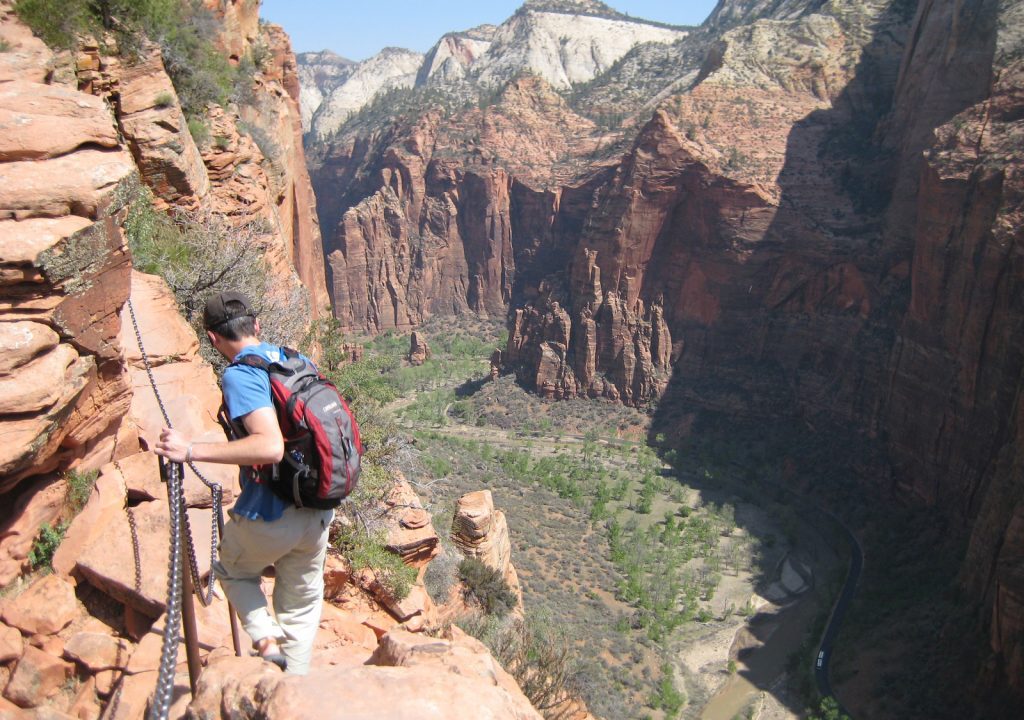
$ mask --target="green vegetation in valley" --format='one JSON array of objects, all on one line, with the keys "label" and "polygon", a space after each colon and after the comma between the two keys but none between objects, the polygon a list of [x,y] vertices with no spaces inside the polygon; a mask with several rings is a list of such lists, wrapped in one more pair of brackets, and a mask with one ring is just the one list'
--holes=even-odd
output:
[{"label": "green vegetation in valley", "polygon": [[[573,685],[595,715],[615,720],[647,715],[663,719],[678,716],[689,702],[699,702],[706,696],[690,691],[688,676],[674,655],[690,639],[752,612],[752,605],[719,597],[720,584],[743,573],[761,577],[789,551],[788,534],[781,530],[759,537],[737,530],[738,502],[750,513],[751,500],[739,491],[708,491],[730,467],[729,450],[679,447],[664,453],[678,468],[671,471],[647,442],[648,420],[643,413],[616,403],[597,401],[542,402],[516,386],[510,377],[487,382],[489,352],[502,341],[503,328],[469,318],[432,322],[418,329],[427,340],[433,356],[418,368],[407,364],[409,334],[391,332],[363,342],[365,360],[340,365],[334,377],[354,399],[361,422],[369,408],[373,419],[393,422],[395,452],[388,459],[407,476],[432,514],[439,534],[445,537],[458,497],[467,492],[490,488],[511,529],[514,562],[522,585],[528,623],[534,616],[551,619],[578,660]],[[427,572],[426,583],[436,601],[444,602],[457,574],[474,585],[478,604],[497,611],[466,627],[494,649],[503,633],[523,633],[504,615],[496,578],[459,568],[447,549]],[[768,502],[765,511],[785,526],[789,522],[781,504]],[[705,489],[680,482],[679,469]]]}]

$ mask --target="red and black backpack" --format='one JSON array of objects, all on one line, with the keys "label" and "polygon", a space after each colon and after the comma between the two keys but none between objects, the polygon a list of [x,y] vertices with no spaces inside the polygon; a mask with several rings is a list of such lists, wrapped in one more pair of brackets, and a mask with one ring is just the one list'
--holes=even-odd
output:
[{"label": "red and black backpack", "polygon": [[[294,350],[281,347],[285,360],[272,363],[256,354],[246,354],[231,364],[255,367],[268,373],[273,403],[285,443],[283,460],[278,464],[254,468],[261,482],[266,482],[276,495],[298,507],[329,509],[337,507],[354,489],[359,477],[363,448],[356,419],[335,386]],[[245,435],[244,427],[230,419],[222,405],[220,422],[237,438]]]}]

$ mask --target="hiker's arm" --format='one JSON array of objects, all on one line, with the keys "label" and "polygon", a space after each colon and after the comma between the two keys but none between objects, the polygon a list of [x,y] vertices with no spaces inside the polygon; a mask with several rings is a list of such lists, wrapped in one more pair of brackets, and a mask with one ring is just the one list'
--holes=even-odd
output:
[{"label": "hiker's arm", "polygon": [[240,465],[246,466],[279,463],[283,457],[284,443],[274,409],[270,407],[256,409],[243,417],[242,421],[249,435],[236,440],[216,442],[194,442],[177,431],[164,429],[155,448],[156,453],[176,462],[184,462],[190,445],[192,449],[190,458],[195,461]]}]

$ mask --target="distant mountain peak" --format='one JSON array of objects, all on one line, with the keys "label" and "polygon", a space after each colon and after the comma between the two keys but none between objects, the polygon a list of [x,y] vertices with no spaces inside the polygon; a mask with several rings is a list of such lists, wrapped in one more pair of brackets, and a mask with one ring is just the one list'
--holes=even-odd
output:
[{"label": "distant mountain peak", "polygon": [[562,14],[582,14],[614,18],[625,17],[623,14],[604,3],[597,0],[527,0],[522,6],[522,10],[537,12],[546,12]]}]

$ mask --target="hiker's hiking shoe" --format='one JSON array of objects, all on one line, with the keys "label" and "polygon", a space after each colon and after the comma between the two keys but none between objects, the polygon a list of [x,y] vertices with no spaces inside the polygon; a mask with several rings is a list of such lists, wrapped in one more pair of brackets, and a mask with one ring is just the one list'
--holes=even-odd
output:
[{"label": "hiker's hiking shoe", "polygon": [[254,644],[255,649],[254,653],[263,659],[276,665],[283,671],[287,669],[287,661],[285,657],[281,652],[277,640],[273,637],[266,637]]}]

